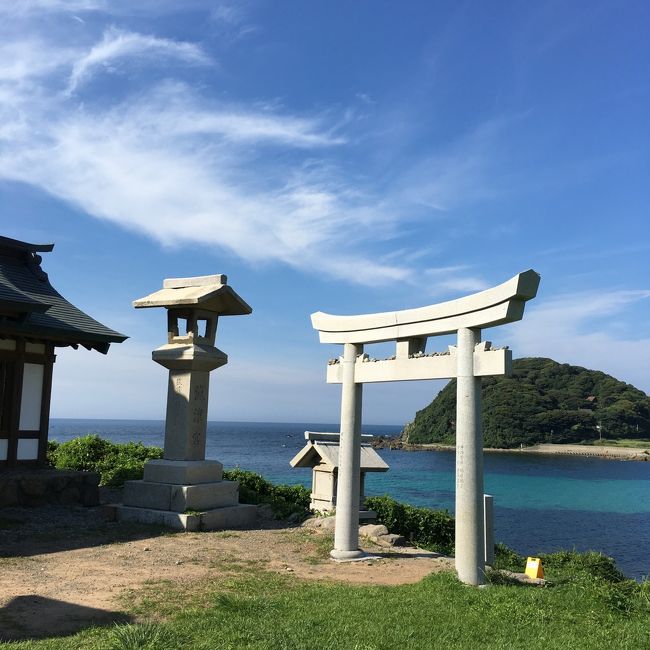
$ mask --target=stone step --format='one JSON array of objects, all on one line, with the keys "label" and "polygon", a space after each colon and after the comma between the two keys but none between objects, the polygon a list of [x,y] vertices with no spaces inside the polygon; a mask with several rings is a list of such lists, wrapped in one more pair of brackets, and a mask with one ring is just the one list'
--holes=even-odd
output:
[{"label": "stone step", "polygon": [[257,505],[239,504],[238,505],[188,514],[150,508],[133,507],[121,505],[116,506],[116,517],[117,521],[160,525],[179,530],[184,530],[190,532],[199,531],[223,530],[252,527],[257,521]]},{"label": "stone step", "polygon": [[237,505],[239,497],[239,486],[237,482],[229,481],[223,481],[193,485],[179,485],[141,480],[143,481],[126,481],[123,494],[123,505],[128,506],[161,510],[167,510],[178,513],[183,513],[189,510],[203,511]]}]

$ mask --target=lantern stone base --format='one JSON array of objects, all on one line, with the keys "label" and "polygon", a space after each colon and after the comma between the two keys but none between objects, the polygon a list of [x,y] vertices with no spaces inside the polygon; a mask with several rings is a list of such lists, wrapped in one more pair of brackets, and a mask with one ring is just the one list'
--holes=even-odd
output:
[{"label": "lantern stone base", "polygon": [[146,481],[125,481],[122,503],[126,506],[164,510],[183,513],[189,510],[198,511],[234,506],[238,504],[239,490],[238,482],[224,481],[191,485],[178,485],[167,483]]},{"label": "lantern stone base", "polygon": [[253,525],[257,519],[257,505],[238,504],[237,505],[213,509],[202,512],[190,513],[181,513],[150,508],[133,507],[121,505],[116,507],[116,521],[133,522],[160,525],[179,530],[184,530],[189,532],[245,528]]},{"label": "lantern stone base", "polygon": [[162,459],[146,461],[144,471],[144,480],[125,481],[123,495],[123,504],[116,507],[116,520],[158,524],[181,530],[196,531],[246,527],[254,524],[257,518],[257,505],[239,504],[239,483],[222,480],[223,465],[215,460],[193,461]]}]

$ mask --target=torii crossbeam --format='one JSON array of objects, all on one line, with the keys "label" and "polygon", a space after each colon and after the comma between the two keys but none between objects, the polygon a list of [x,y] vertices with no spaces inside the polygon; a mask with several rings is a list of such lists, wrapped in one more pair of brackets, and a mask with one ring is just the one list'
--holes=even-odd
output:
[{"label": "torii crossbeam", "polygon": [[[359,465],[362,391],[363,383],[448,378],[455,377],[457,382],[456,455],[456,567],[460,580],[468,584],[478,585],[484,581],[483,518],[483,478],[480,388],[482,376],[510,374],[512,355],[509,349],[492,349],[488,342],[480,343],[482,329],[520,320],[523,316],[525,303],[536,296],[541,277],[534,271],[528,270],[493,288],[458,299],[416,309],[352,316],[338,316],[317,312],[311,315],[313,328],[318,329],[321,343],[344,344],[343,357],[328,366],[327,383],[342,383],[339,473],[336,508],[335,547],[330,554],[337,560],[354,560],[364,557],[358,546]],[[363,352],[364,344],[392,341],[396,342],[396,354],[387,360],[371,361]],[[425,354],[427,337],[457,333],[457,347],[450,346],[448,352]]]}]

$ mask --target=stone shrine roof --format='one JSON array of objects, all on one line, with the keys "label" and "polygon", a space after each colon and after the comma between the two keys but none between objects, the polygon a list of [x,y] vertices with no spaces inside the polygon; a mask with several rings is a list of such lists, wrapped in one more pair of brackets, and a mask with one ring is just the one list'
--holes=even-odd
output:
[{"label": "stone shrine roof", "polygon": [[[339,465],[339,456],[340,446],[338,433],[315,434],[311,432],[305,432],[305,436],[308,441],[306,446],[289,462],[292,467],[307,467],[312,468],[317,465],[324,464],[331,470],[337,469]],[[378,472],[388,471],[389,467],[374,449],[367,443],[361,443],[360,466],[361,471]]]},{"label": "stone shrine roof", "polygon": [[70,303],[56,291],[49,281],[48,276],[41,268],[41,257],[38,253],[52,251],[54,244],[32,244],[0,236],[0,337],[21,337],[29,339],[46,340],[57,346],[83,346],[106,354],[111,343],[124,341],[127,337],[101,324]]}]

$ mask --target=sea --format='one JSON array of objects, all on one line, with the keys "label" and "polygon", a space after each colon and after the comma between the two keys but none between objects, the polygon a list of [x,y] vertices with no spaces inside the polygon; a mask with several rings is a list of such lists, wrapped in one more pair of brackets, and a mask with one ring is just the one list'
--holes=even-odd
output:
[{"label": "sea", "polygon": [[[614,558],[620,571],[637,580],[650,575],[650,462],[625,461],[569,456],[522,455],[490,452],[484,455],[485,492],[494,496],[495,538],[525,556],[565,549],[596,550]],[[251,470],[274,482],[311,486],[311,470],[290,468],[289,460],[305,445],[304,431],[338,431],[338,424],[295,423],[221,422],[208,423],[206,458],[219,460],[225,467]],[[409,451],[381,449],[379,453],[391,468],[385,473],[369,473],[366,478],[366,495],[388,495],[395,499],[418,506],[454,511],[455,455],[453,451]],[[114,442],[140,441],[146,445],[163,446],[164,421],[52,419],[50,423],[50,439],[62,442],[78,436],[95,433]],[[377,435],[398,435],[400,426],[366,425],[362,432]]]}]

